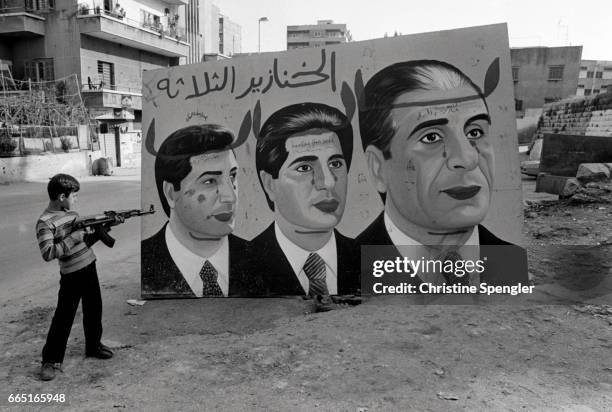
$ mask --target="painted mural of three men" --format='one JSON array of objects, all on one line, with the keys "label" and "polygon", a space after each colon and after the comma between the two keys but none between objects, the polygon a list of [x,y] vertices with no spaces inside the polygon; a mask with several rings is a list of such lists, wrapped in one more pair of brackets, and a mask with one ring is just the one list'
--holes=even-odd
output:
[{"label": "painted mural of three men", "polygon": [[[236,140],[232,131],[222,126],[210,123],[180,128],[165,139],[156,153],[155,176],[157,191],[168,221],[157,233],[142,242],[142,294],[146,298],[221,296],[351,295],[360,293],[360,249],[362,245],[421,246],[424,254],[440,257],[475,255],[488,246],[511,245],[493,234],[481,224],[487,215],[492,197],[495,159],[489,131],[491,120],[486,98],[496,86],[497,80],[482,89],[456,67],[441,61],[420,60],[396,63],[378,70],[357,93],[361,148],[353,147],[355,138],[350,118],[338,109],[322,103],[307,102],[288,105],[271,114],[256,133],[255,168],[261,189],[274,219],[268,227],[249,241],[232,234],[238,205],[238,164],[232,143]],[[383,199],[384,210],[353,239],[336,230],[347,207],[348,178],[354,150],[363,150],[371,183]],[[511,284],[528,281],[526,272],[503,270],[503,264],[481,275],[489,284]],[[420,281],[454,283],[457,279],[433,275]],[[515,246],[510,253],[514,261],[524,259],[524,249]]]}]

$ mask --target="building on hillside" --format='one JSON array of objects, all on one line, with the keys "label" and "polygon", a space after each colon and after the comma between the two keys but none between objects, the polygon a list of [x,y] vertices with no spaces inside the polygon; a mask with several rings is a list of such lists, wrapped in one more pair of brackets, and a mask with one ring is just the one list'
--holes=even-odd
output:
[{"label": "building on hillside", "polygon": [[566,47],[544,47],[510,48],[511,55],[512,75],[514,86],[516,112],[518,117],[522,117],[527,109],[541,108],[545,104],[575,95],[578,84],[578,77],[581,65],[582,46],[568,46]]},{"label": "building on hillside", "polygon": [[18,80],[49,81],[76,74],[81,85],[82,98],[91,116],[98,121],[102,132],[112,132],[115,127],[125,130],[139,130],[141,126],[142,98],[142,71],[177,65],[186,59],[189,49],[185,34],[185,6],[189,0],[46,0],[3,0],[0,9],[0,60],[10,67],[13,78]]},{"label": "building on hillside", "polygon": [[576,96],[587,96],[605,92],[608,91],[612,91],[612,61],[582,60],[580,69]]},{"label": "building on hillside", "polygon": [[287,50],[291,49],[307,47],[322,47],[328,45],[343,43],[351,41],[351,37],[350,33],[347,29],[346,24],[338,24],[333,22],[333,20],[318,20],[316,25],[297,25],[287,26]]}]

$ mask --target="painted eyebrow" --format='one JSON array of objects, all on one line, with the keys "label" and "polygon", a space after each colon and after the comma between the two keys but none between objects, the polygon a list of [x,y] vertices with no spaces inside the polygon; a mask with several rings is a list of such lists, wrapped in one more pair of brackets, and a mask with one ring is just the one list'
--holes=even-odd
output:
[{"label": "painted eyebrow", "polygon": [[199,179],[204,176],[207,175],[222,175],[222,172],[220,171],[205,171],[200,176],[199,175],[197,179]]},{"label": "painted eyebrow", "polygon": [[466,126],[469,124],[478,120],[482,120],[486,121],[490,126],[491,124],[491,120],[489,115],[485,113],[483,113],[474,116],[466,121]]},{"label": "painted eyebrow", "polygon": [[305,161],[317,161],[319,157],[315,156],[303,156],[298,158],[297,158],[292,162],[288,165],[291,166],[297,163]]},{"label": "painted eyebrow", "polygon": [[441,119],[435,119],[426,121],[419,124],[415,127],[408,137],[410,137],[420,130],[433,126],[439,126],[448,124],[448,119],[444,118],[439,118]]},{"label": "painted eyebrow", "polygon": [[328,160],[328,161],[333,160],[337,160],[337,159],[341,160],[345,160],[345,157],[341,154],[334,154],[336,155],[332,155]]},{"label": "painted eyebrow", "polygon": [[237,172],[237,167],[233,167],[230,171],[230,173]]}]

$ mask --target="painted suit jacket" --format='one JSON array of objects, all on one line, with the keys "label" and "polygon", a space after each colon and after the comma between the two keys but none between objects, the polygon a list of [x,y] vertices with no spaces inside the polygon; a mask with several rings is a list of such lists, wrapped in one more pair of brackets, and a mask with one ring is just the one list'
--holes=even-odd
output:
[{"label": "painted suit jacket", "polygon": [[[192,298],[196,297],[175,263],[170,254],[165,239],[166,224],[161,230],[151,237],[141,242],[141,296],[146,299],[159,298]],[[248,242],[231,234],[228,236],[229,250],[229,285],[228,296],[246,297],[262,295],[262,285],[261,280],[256,278],[249,270],[246,259],[237,259],[248,253]]]},{"label": "painted suit jacket", "polygon": [[[273,222],[267,229],[251,241],[252,246],[251,265],[259,274],[263,281],[267,296],[305,295],[302,285],[276,239],[274,224]],[[357,294],[360,289],[359,249],[354,240],[349,238],[334,230],[337,254],[337,290],[339,295]]]}]

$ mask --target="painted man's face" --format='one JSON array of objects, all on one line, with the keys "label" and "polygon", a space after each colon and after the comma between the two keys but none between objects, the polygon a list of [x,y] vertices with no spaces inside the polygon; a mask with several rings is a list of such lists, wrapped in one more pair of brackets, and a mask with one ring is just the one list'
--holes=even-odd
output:
[{"label": "painted man's face", "polygon": [[[448,91],[430,91],[406,93],[397,97],[395,104],[423,102],[423,105],[393,108],[391,115],[397,131],[391,142],[391,158],[385,161],[382,166],[387,188],[387,202],[391,201],[398,212],[410,222],[425,228],[436,230],[456,229],[474,226],[484,219],[488,211],[493,181],[494,156],[489,134],[490,118],[484,101],[477,97],[462,101],[462,97],[474,96],[474,89],[466,87]],[[454,103],[448,101],[453,98],[457,98]]]},{"label": "painted man's face", "polygon": [[181,182],[180,190],[175,192],[172,188],[172,202],[169,198],[169,203],[177,217],[184,235],[195,240],[203,240],[225,236],[233,231],[235,210],[237,198],[237,163],[234,155],[231,150],[221,152],[204,154],[190,158],[192,170]]},{"label": "painted man's face", "polygon": [[340,142],[336,133],[319,129],[314,129],[294,136],[286,140],[285,146],[288,153],[288,157],[280,169],[278,178],[272,180],[272,199],[278,212],[290,223],[307,230],[330,230],[340,222],[345,206],[347,190],[347,165],[342,152]]}]

